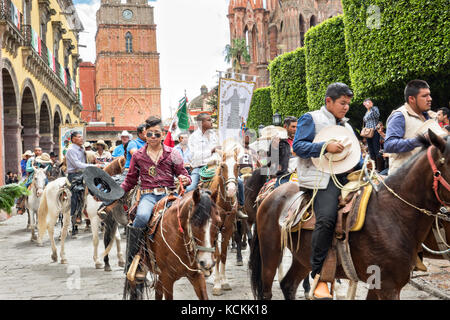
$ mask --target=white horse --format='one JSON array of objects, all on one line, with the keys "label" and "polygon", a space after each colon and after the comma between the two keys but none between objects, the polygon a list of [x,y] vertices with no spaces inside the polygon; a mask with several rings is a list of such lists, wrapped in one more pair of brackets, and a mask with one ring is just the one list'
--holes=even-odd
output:
[{"label": "white horse", "polygon": [[34,172],[32,182],[30,186],[30,190],[31,194],[27,198],[25,204],[26,209],[27,207],[28,219],[27,230],[31,230],[31,241],[37,241],[37,236],[35,232],[37,215],[41,199],[46,183],[47,176],[46,172],[47,168],[40,168],[34,167]]}]

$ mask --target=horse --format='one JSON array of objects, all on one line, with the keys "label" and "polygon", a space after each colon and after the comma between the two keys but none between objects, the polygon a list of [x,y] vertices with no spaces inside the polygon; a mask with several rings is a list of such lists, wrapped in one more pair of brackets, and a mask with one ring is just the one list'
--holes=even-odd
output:
[{"label": "horse", "polygon": [[[436,217],[446,216],[437,214],[442,206],[448,206],[450,202],[450,188],[441,183],[434,192],[433,183],[440,176],[446,181],[450,181],[450,139],[439,137],[429,130],[429,141],[421,137],[422,149],[382,183],[377,191],[373,190],[367,208],[364,226],[360,231],[350,233],[348,241],[358,280],[367,281],[373,272],[368,272],[376,265],[380,271],[378,284],[369,288],[366,299],[399,299],[402,288],[408,283],[418,250],[427,236]],[[258,299],[272,299],[271,287],[276,270],[282,259],[281,232],[278,222],[280,213],[300,189],[296,183],[286,183],[274,190],[261,204],[257,212],[256,225],[252,243],[249,264],[253,295]],[[280,283],[281,289],[286,299],[294,299],[299,284],[310,272],[311,235],[313,231],[301,230],[300,237],[298,232],[291,233],[292,241],[287,246],[292,253],[293,259],[289,270]],[[348,278],[342,267],[338,266],[335,278]],[[437,166],[439,174],[432,167]]]},{"label": "horse", "polygon": [[222,222],[220,229],[221,241],[220,249],[217,253],[217,258],[218,262],[215,269],[214,280],[213,295],[222,295],[222,290],[232,290],[226,277],[225,270],[229,240],[233,234],[237,211],[237,191],[238,163],[237,159],[240,152],[240,145],[236,144],[224,144],[224,150],[222,153],[222,159],[218,166],[214,177],[209,188],[215,197],[217,206],[222,209],[220,214]]},{"label": "horse", "polygon": [[[173,288],[174,282],[183,277],[187,277],[194,289],[198,298],[202,300],[208,299],[205,278],[211,274],[215,263],[214,256],[217,235],[221,222],[219,214],[210,191],[196,189],[181,196],[162,214],[152,240],[148,235],[140,251],[143,267],[155,275],[154,285],[155,291],[155,299],[160,301],[163,297],[167,300],[173,300]],[[127,274],[124,291],[124,299],[129,298],[139,300],[143,298],[142,284],[136,283],[135,279],[129,279]]]},{"label": "horse", "polygon": [[[54,228],[56,221],[61,213],[63,218],[63,222],[61,236],[61,245],[60,252],[61,264],[67,263],[64,250],[64,244],[66,239],[71,218],[70,213],[70,201],[71,193],[66,184],[67,180],[65,176],[50,182],[44,190],[38,211],[38,237],[37,242],[39,246],[43,246],[43,238],[47,229],[51,241],[52,253],[51,258],[56,263],[58,255],[54,238]],[[98,259],[97,251],[99,239],[98,238],[98,229],[100,225],[100,219],[97,212],[103,202],[96,201],[93,196],[86,192],[86,200],[84,205],[88,218],[91,222],[94,250],[94,255],[93,257],[96,268],[101,268],[102,264]],[[107,172],[111,174],[118,174],[119,163],[123,163],[124,159],[119,158],[112,162]],[[119,263],[124,265],[124,260],[120,248],[120,235],[118,231],[115,233],[118,252]],[[108,245],[111,240],[109,236]]]},{"label": "horse", "polygon": [[30,187],[30,195],[26,198],[25,203],[25,207],[27,208],[28,218],[27,230],[31,230],[31,241],[37,241],[37,236],[35,232],[36,227],[37,215],[38,210],[42,195],[46,185],[47,173],[46,175],[47,167],[43,168],[34,167],[34,172],[32,181]]}]

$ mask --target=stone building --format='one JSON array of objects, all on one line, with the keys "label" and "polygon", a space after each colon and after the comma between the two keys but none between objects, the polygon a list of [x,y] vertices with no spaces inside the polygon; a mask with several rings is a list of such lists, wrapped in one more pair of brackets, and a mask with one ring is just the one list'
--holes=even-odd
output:
[{"label": "stone building", "polygon": [[237,38],[246,39],[252,62],[243,64],[242,73],[258,76],[256,80],[256,87],[262,87],[270,85],[269,74],[267,68],[270,61],[280,54],[294,50],[299,47],[304,45],[304,35],[309,28],[329,18],[343,13],[341,0],[229,0],[228,16],[230,27],[230,43]]},{"label": "stone building", "polygon": [[80,123],[80,113],[82,109],[78,75],[78,66],[81,61],[78,51],[78,33],[83,31],[83,27],[74,8],[72,0],[0,0],[0,56],[2,77],[0,79],[0,184],[3,183],[5,172],[10,171],[20,173],[21,155],[28,149],[32,149],[39,144],[45,152],[59,152],[59,129],[61,124],[71,124]]},{"label": "stone building", "polygon": [[111,123],[115,126],[137,126],[151,115],[161,116],[159,55],[157,51],[156,34],[156,28],[153,9],[146,0],[127,0],[125,4],[118,0],[102,0],[97,15],[96,52],[95,72],[96,70],[95,85],[96,105],[100,105],[97,115],[97,121]]}]

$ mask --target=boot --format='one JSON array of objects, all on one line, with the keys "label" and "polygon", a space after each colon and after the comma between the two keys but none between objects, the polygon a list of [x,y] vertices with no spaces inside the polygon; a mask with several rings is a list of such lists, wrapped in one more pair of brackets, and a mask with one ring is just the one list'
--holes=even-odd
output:
[{"label": "boot", "polygon": [[[134,258],[138,252],[145,240],[146,228],[139,228],[133,227],[130,223],[126,227],[127,240],[126,255],[126,263],[124,272],[126,275]],[[136,275],[136,279],[145,279],[145,274],[138,268]]]},{"label": "boot", "polygon": [[243,206],[239,206],[237,213],[237,218],[243,220],[243,219],[247,219],[248,217],[249,216],[245,214],[243,210]]},{"label": "boot", "polygon": [[422,258],[418,255],[416,257],[415,268],[414,266],[414,271],[421,271],[425,272],[427,271],[427,267],[423,264]]}]

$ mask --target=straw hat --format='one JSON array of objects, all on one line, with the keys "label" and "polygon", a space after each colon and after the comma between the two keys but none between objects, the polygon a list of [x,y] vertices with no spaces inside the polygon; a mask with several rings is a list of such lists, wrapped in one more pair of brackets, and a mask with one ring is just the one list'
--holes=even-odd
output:
[{"label": "straw hat", "polygon": [[437,120],[430,119],[426,121],[416,130],[416,135],[424,134],[428,133],[428,129],[431,129],[435,134],[439,136],[444,137],[448,135],[448,133],[440,127],[440,125],[435,121]]},{"label": "straw hat", "polygon": [[22,156],[22,158],[25,158],[27,156],[32,156],[35,154],[30,150],[26,150],[26,151]]},{"label": "straw hat", "polygon": [[37,157],[36,156],[35,162],[37,162],[43,164],[48,164],[52,163],[52,161],[48,153],[43,153],[43,154]]},{"label": "straw hat", "polygon": [[[328,152],[324,153],[321,162],[319,158],[312,158],[313,164],[320,170],[327,173],[331,173],[331,170],[335,175],[349,171],[357,165],[361,158],[361,150],[359,142],[354,133],[350,130],[342,126],[333,125],[324,128],[317,134],[313,142],[314,143],[325,142],[333,139],[338,141],[344,145],[344,149],[341,153],[332,154]],[[332,160],[331,169],[330,168],[330,157]]]},{"label": "straw hat", "polygon": [[108,147],[104,141],[102,140],[98,140],[96,143],[96,145],[103,145],[104,149],[106,150]]},{"label": "straw hat", "polygon": [[121,134],[118,134],[119,139],[123,136],[127,136],[131,139],[133,138],[132,134],[130,134],[127,130],[123,130]]},{"label": "straw hat", "polygon": [[85,147],[83,148],[87,148],[92,146],[91,145],[89,142],[85,142],[83,146]]}]

